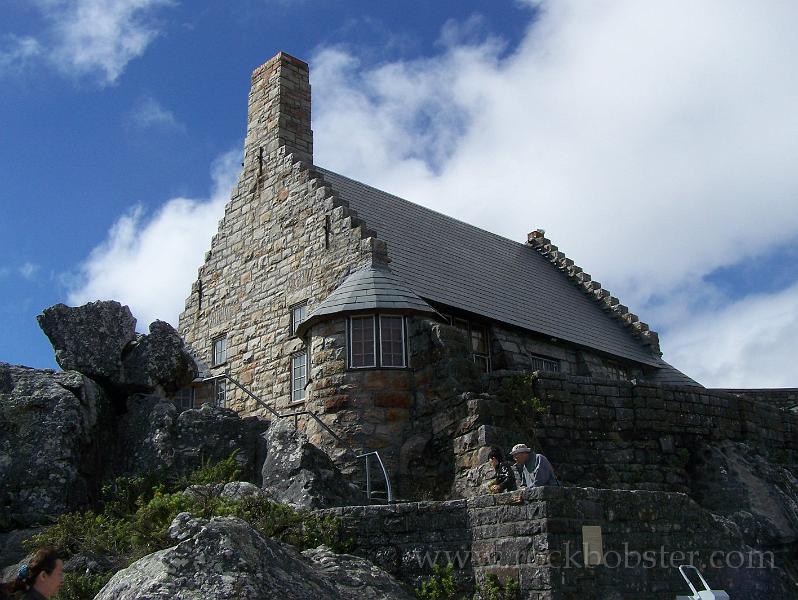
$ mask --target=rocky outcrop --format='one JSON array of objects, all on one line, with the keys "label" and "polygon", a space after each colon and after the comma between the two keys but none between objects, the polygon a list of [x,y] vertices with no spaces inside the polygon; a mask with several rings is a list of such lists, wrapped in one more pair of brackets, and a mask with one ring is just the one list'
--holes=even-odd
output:
[{"label": "rocky outcrop", "polygon": [[71,307],[61,304],[46,309],[38,317],[39,324],[53,345],[57,362],[64,369],[75,370],[113,389],[125,393],[158,391],[168,395],[189,384],[197,375],[198,369],[180,337],[171,325],[162,321],[151,323],[148,336],[135,333],[136,320],[128,307],[114,301],[98,301],[78,307]]},{"label": "rocky outcrop", "polygon": [[124,384],[129,387],[145,391],[151,391],[159,388],[168,394],[172,394],[182,387],[189,384],[198,374],[197,366],[185,347],[182,339],[171,325],[162,321],[154,321],[149,328],[149,334],[140,336],[126,348],[123,359]]},{"label": "rocky outcrop", "polygon": [[692,468],[692,494],[703,507],[729,518],[737,524],[749,544],[758,547],[778,547],[788,545],[798,546],[798,480],[788,467],[766,459],[747,444],[726,442],[718,445],[708,445],[695,453]]},{"label": "rocky outcrop", "polygon": [[184,512],[176,518],[169,530],[170,536],[178,542],[176,546],[149,555],[114,575],[94,600],[165,600],[202,598],[206,600],[256,600],[279,597],[285,600],[407,600],[411,598],[393,578],[363,559],[336,556],[325,549],[309,552],[304,556],[291,546],[264,537],[246,522],[232,517],[213,518],[209,521],[192,518]]},{"label": "rocky outcrop", "polygon": [[100,449],[107,441],[101,427],[108,411],[107,399],[101,389],[91,380],[74,371],[54,372],[50,370],[40,370],[0,363],[0,531],[45,523],[52,516],[89,503],[96,495],[102,469]]},{"label": "rocky outcrop", "polygon": [[273,500],[297,507],[313,509],[340,506],[365,504],[364,494],[355,486],[347,481],[326,453],[310,443],[305,435],[293,429],[292,424],[285,420],[273,423],[266,436],[266,458],[262,468],[263,488]]},{"label": "rocky outcrop", "polygon": [[264,443],[262,435],[268,427],[268,421],[255,417],[242,418],[233,410],[204,405],[200,408],[179,412],[174,404],[157,396],[134,395],[128,399],[126,413],[120,418],[119,429],[120,434],[119,459],[124,472],[132,474],[143,474],[161,472],[170,479],[185,475],[201,466],[204,461],[218,461],[228,457],[235,451],[243,480],[258,481],[264,454]]},{"label": "rocky outcrop", "polygon": [[58,304],[46,309],[36,319],[53,346],[58,364],[65,370],[76,370],[91,378],[102,381],[119,382],[123,377],[122,353],[126,346],[136,339],[136,321],[128,307],[114,301],[98,301],[78,307],[69,307],[63,304]]}]

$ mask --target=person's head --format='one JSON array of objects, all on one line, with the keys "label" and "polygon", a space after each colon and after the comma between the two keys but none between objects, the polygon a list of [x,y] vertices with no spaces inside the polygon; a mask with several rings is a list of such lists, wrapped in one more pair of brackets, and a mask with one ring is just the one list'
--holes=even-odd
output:
[{"label": "person's head", "polygon": [[28,562],[20,567],[16,581],[11,584],[11,591],[25,591],[32,588],[46,598],[50,598],[58,593],[63,580],[63,562],[53,548],[44,547],[37,550]]},{"label": "person's head", "polygon": [[503,457],[501,450],[498,447],[492,446],[488,455],[488,459],[493,467],[496,468],[501,461],[502,463]]},{"label": "person's head", "polygon": [[510,454],[513,458],[517,464],[525,464],[531,452],[530,448],[524,444],[516,444],[512,449]]}]

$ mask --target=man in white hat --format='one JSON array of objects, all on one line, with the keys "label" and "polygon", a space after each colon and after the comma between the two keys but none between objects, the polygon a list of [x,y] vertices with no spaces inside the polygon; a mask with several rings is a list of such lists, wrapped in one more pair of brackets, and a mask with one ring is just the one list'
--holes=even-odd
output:
[{"label": "man in white hat", "polygon": [[[510,453],[514,458],[517,477],[520,487],[531,487],[551,485],[560,485],[554,474],[552,465],[544,455],[537,453],[533,453],[531,449],[524,444],[516,444],[512,449]],[[530,459],[531,454],[534,458]]]}]

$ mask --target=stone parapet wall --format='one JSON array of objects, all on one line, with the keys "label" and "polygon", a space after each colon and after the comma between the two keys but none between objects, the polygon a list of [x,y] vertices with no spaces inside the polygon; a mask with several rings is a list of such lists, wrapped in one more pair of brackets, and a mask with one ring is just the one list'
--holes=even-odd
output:
[{"label": "stone parapet wall", "polygon": [[748,399],[773,405],[783,409],[798,412],[798,388],[753,389],[718,388],[711,391],[721,392]]},{"label": "stone parapet wall", "polygon": [[690,463],[703,445],[728,441],[748,444],[777,463],[795,465],[798,457],[798,415],[783,411],[772,405],[717,391],[593,379],[545,373],[536,373],[534,391],[546,412],[538,416],[534,432],[541,449],[552,461],[561,479],[571,483],[609,488],[690,491]]},{"label": "stone parapet wall", "polygon": [[[444,502],[418,502],[390,506],[346,507],[322,511],[342,520],[341,536],[354,542],[354,553],[371,558],[375,563],[413,586],[430,574],[432,565],[454,564],[457,581],[465,588],[482,581],[489,572],[504,580],[511,578],[520,583],[523,599],[562,600],[573,598],[652,599],[672,600],[676,594],[688,591],[676,567],[691,562],[699,567],[713,586],[727,590],[736,599],[790,598],[796,587],[779,567],[769,568],[777,559],[770,555],[761,555],[745,545],[735,525],[706,511],[682,493],[546,487],[526,491]],[[588,567],[583,552],[583,526],[601,527],[602,564]]]}]

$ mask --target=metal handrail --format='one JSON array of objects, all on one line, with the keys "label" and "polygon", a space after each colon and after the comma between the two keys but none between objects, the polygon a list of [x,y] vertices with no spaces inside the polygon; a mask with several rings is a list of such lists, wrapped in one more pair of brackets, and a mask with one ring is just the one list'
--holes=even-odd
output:
[{"label": "metal handrail", "polygon": [[295,411],[283,414],[279,413],[248,389],[236,379],[227,373],[203,378],[202,383],[218,379],[227,379],[258,404],[269,411],[275,418],[284,418],[308,415],[319,425],[337,440],[356,459],[365,459],[367,494],[368,501],[371,502],[371,485],[369,463],[369,456],[374,455],[377,459],[386,483],[387,501],[393,503],[393,494],[389,476],[379,453],[375,450],[359,454],[345,441],[320,419],[316,413],[308,410]]}]

